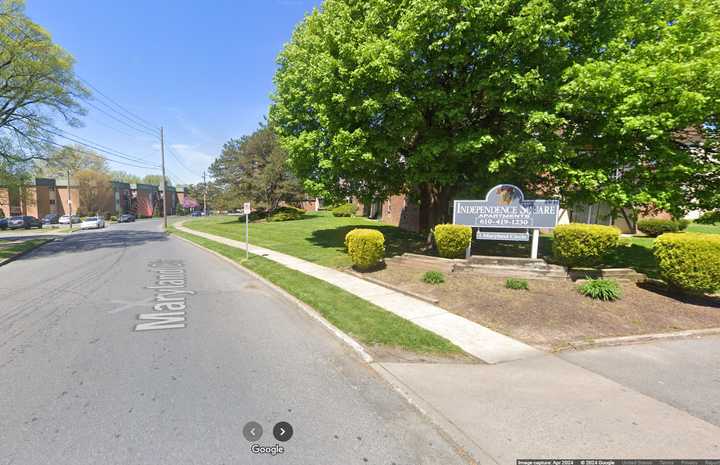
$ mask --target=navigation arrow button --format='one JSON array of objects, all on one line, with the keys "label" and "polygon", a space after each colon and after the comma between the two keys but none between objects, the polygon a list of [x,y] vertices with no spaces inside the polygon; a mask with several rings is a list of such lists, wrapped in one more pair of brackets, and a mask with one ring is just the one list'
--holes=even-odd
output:
[{"label": "navigation arrow button", "polygon": [[279,422],[274,426],[273,430],[273,434],[276,440],[283,442],[288,441],[293,435],[293,429],[291,425],[287,422]]}]

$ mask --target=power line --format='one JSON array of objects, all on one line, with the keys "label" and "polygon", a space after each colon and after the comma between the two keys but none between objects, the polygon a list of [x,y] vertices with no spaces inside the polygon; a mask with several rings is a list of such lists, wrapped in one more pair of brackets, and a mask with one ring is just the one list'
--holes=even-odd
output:
[{"label": "power line", "polygon": [[[104,156],[97,153],[93,154],[107,161],[119,164],[138,168],[147,169],[158,169],[158,166],[153,166],[134,164],[113,159],[108,156]],[[66,147],[65,145],[58,143],[48,139],[37,136],[30,136],[39,141],[56,146],[62,148]]]},{"label": "power line", "polygon": [[140,126],[152,131],[157,131],[159,128],[155,124],[149,122],[145,119],[127,109],[118,103],[82,77],[78,76],[78,79],[87,85],[92,89],[102,96],[107,100],[112,103],[121,110],[127,115],[130,115],[130,117],[126,116],[126,118],[130,119]]},{"label": "power line", "polygon": [[153,133],[148,130],[134,126],[127,122],[122,120],[115,116],[111,114],[89,101],[85,101],[88,105],[97,110],[116,121],[134,130],[157,138],[157,134]]},{"label": "power line", "polygon": [[55,127],[52,128],[61,132],[59,133],[46,129],[45,131],[57,136],[77,143],[93,149],[104,151],[111,154],[134,162],[143,163],[150,163],[147,160],[126,154],[117,150],[103,145],[83,137],[76,135]]},{"label": "power line", "polygon": [[194,172],[190,169],[181,161],[181,157],[175,153],[171,146],[168,146],[168,150],[169,152],[182,168],[184,169],[190,174],[194,175]]}]

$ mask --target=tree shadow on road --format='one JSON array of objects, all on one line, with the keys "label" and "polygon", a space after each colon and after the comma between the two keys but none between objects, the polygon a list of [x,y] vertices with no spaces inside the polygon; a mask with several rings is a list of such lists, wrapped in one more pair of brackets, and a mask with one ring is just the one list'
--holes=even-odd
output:
[{"label": "tree shadow on road", "polygon": [[43,246],[20,258],[20,260],[31,260],[55,255],[84,252],[102,249],[113,249],[140,246],[152,242],[168,241],[168,236],[163,231],[146,231],[124,230],[122,231],[105,231],[94,233],[75,233],[58,239]]}]

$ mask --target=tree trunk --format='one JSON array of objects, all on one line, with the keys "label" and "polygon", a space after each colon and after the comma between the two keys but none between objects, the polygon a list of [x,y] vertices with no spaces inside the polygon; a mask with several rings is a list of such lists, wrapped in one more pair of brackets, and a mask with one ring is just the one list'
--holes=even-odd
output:
[{"label": "tree trunk", "polygon": [[420,199],[419,226],[421,231],[428,231],[433,228],[436,224],[445,223],[451,221],[449,213],[449,202],[456,191],[456,188],[451,186],[434,186],[428,183],[425,183],[420,186]]}]

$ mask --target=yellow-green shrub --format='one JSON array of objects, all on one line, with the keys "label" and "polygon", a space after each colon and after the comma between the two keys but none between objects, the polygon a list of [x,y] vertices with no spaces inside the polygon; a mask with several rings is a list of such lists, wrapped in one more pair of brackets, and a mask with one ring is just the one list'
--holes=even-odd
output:
[{"label": "yellow-green shrub", "polygon": [[671,233],[662,235],[655,240],[653,251],[661,273],[664,279],[674,286],[690,293],[712,293],[720,290],[720,235],[715,235],[695,233]]},{"label": "yellow-green shrub", "polygon": [[371,229],[354,229],[347,234],[345,238],[345,245],[349,255],[355,267],[360,270],[366,270],[376,266],[384,259],[384,236],[381,232]]},{"label": "yellow-green shrub", "polygon": [[434,235],[439,255],[446,258],[461,258],[465,256],[465,251],[471,242],[472,236],[472,229],[468,226],[452,224],[441,224],[434,227]]},{"label": "yellow-green shrub", "polygon": [[594,266],[600,264],[604,256],[619,244],[620,230],[614,227],[608,226],[573,223],[557,226],[554,231],[553,256],[562,264],[568,266]]}]

